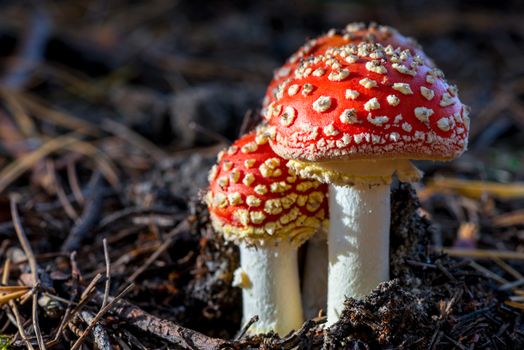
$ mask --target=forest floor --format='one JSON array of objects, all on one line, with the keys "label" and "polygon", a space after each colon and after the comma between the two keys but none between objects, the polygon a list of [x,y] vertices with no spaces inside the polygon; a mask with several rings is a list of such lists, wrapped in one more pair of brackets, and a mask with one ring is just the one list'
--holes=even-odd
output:
[{"label": "forest floor", "polygon": [[[147,2],[133,1],[53,2],[39,8],[12,0],[0,4],[0,336],[0,348],[107,349],[246,349],[307,349],[524,349],[524,93],[524,8],[516,1],[462,5],[458,2],[352,2],[257,2],[249,5],[226,2],[152,0]],[[402,33],[415,37],[452,82],[459,86],[462,100],[472,107],[470,150],[451,163],[416,163],[426,174],[421,184],[396,184],[392,191],[392,281],[380,285],[365,301],[348,300],[340,322],[325,330],[323,316],[307,321],[302,328],[282,338],[272,334],[247,337],[241,332],[241,292],[230,285],[239,262],[237,248],[212,231],[201,195],[207,185],[207,173],[218,152],[256,120],[260,101],[273,70],[308,38],[353,21],[373,21],[394,26]]]}]

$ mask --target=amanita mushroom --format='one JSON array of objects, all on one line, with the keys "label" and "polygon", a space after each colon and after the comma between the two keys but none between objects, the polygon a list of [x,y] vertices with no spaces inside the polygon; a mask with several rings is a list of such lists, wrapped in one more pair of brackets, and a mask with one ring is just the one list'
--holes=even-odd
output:
[{"label": "amanita mushroom", "polygon": [[272,148],[279,155],[290,160],[287,164],[304,177],[313,178],[329,184],[330,227],[329,232],[328,325],[336,322],[346,297],[363,298],[381,282],[389,279],[390,182],[394,172],[401,180],[416,181],[422,174],[410,163],[410,159],[451,160],[466,150],[469,127],[468,108],[459,101],[456,87],[447,83],[441,71],[428,65],[420,57],[412,55],[409,50],[394,49],[377,44],[361,43],[328,49],[324,53],[306,58],[301,65],[292,72],[293,79],[286,81],[279,89],[283,92],[267,111],[270,126],[268,131]]},{"label": "amanita mushroom", "polygon": [[[294,72],[303,60],[316,55],[323,54],[329,49],[362,42],[371,43],[379,43],[385,46],[398,47],[409,50],[411,54],[420,56],[428,66],[434,66],[433,62],[423,53],[422,49],[414,39],[404,36],[392,27],[375,24],[350,23],[341,31],[331,30],[326,34],[308,41],[292,55],[282,67],[275,72],[274,76],[267,89],[263,104],[263,110],[267,110],[282,94],[292,95],[298,92],[299,86],[295,84],[287,84],[293,77]],[[328,251],[326,241],[327,236],[320,232],[308,241],[304,270],[303,289],[302,287],[304,312],[307,318],[313,318],[321,309],[325,309],[327,294]],[[313,75],[320,75],[323,70],[316,70]]]},{"label": "amanita mushroom", "polygon": [[210,188],[206,198],[214,229],[239,245],[241,256],[241,268],[237,270],[235,278],[237,285],[243,288],[243,314],[245,322],[255,315],[259,315],[259,321],[250,329],[251,333],[274,331],[282,335],[301,326],[303,320],[298,273],[297,248],[325,223],[327,211],[327,186],[314,180],[304,180],[297,177],[286,165],[286,161],[273,152],[264,133],[259,130],[243,136],[228,149],[219,154],[218,163],[209,174]]}]

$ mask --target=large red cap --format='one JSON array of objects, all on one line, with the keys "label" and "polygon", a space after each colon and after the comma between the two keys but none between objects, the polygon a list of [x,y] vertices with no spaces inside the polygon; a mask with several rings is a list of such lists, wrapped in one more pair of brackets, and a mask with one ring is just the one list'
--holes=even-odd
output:
[{"label": "large red cap", "polygon": [[308,57],[323,54],[330,48],[339,47],[351,44],[357,44],[361,42],[374,43],[379,43],[385,46],[389,45],[395,48],[408,49],[414,56],[418,56],[428,65],[433,66],[433,62],[427,57],[418,43],[413,38],[404,36],[392,27],[374,24],[374,23],[367,25],[363,23],[350,23],[341,31],[331,30],[326,34],[308,41],[293,54],[282,67],[275,71],[274,76],[267,89],[264,99],[263,108],[267,108],[270,103],[274,101],[279,93],[279,86],[288,79],[292,78],[292,72],[298,67],[302,60]]},{"label": "large red cap", "polygon": [[218,164],[213,167],[209,175],[210,186],[206,199],[214,228],[228,239],[253,243],[269,240],[286,239],[300,244],[316,232],[326,220],[327,212],[327,186],[313,180],[305,180],[297,177],[293,171],[286,166],[286,161],[274,153],[268,143],[266,134],[259,129],[242,137],[226,150],[219,154]]},{"label": "large red cap", "polygon": [[448,160],[458,156],[466,149],[469,126],[468,108],[459,101],[456,87],[447,83],[441,71],[430,66],[407,50],[402,51],[377,44],[360,43],[327,49],[324,54],[309,57],[292,72],[293,78],[282,84],[281,88],[283,92],[268,108],[266,117],[269,121],[272,148],[284,158],[305,161],[329,161],[343,159],[423,159]]}]

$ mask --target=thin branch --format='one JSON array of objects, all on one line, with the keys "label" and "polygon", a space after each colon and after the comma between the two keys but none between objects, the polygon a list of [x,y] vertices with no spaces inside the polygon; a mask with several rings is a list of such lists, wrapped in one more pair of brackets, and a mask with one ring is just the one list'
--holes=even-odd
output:
[{"label": "thin branch", "polygon": [[[112,348],[109,336],[107,332],[102,325],[97,322],[94,327],[93,332],[94,337],[94,341],[96,345],[99,350],[111,350]],[[93,324],[95,317],[91,312],[85,311],[81,311],[80,316],[83,321],[88,324]]]},{"label": "thin branch", "polygon": [[75,164],[72,160],[67,163],[67,173],[68,181],[75,199],[80,205],[84,205],[85,201],[85,199],[79,184],[78,176],[76,170]]},{"label": "thin branch", "polygon": [[251,319],[246,322],[246,323],[241,329],[238,333],[235,338],[235,340],[239,340],[242,339],[247,332],[250,327],[255,323],[259,321],[259,319],[258,315],[254,315],[256,316],[251,317]]},{"label": "thin branch", "polygon": [[[21,224],[21,222],[17,207],[16,197],[13,194],[10,199],[11,213],[14,226],[20,243],[28,260],[33,281],[33,287],[35,288],[39,285],[38,268],[37,262],[29,242]],[[38,290],[33,294],[32,317],[33,327],[38,344],[40,349],[46,349],[39,325],[38,316]]]},{"label": "thin branch", "polygon": [[63,252],[70,252],[79,248],[84,240],[92,233],[92,229],[97,225],[103,202],[103,195],[102,191],[103,183],[103,179],[100,172],[96,171],[92,176],[89,187],[89,197],[87,202],[83,209],[81,216],[76,221],[71,231],[62,245],[61,250]]},{"label": "thin branch", "polygon": [[[136,306],[124,300],[118,300],[110,311],[112,315],[145,332],[151,333],[160,338],[184,349],[191,349],[214,350],[226,348],[231,348],[233,343],[224,339],[212,338],[193,330],[178,325],[168,320],[164,320],[148,313]],[[102,293],[96,292],[93,298],[100,304],[103,299]],[[110,297],[110,304],[115,300]]]},{"label": "thin branch", "polygon": [[105,284],[104,297],[102,305],[102,307],[103,307],[107,306],[110,289],[111,279],[110,268],[111,270],[110,260],[107,243],[107,239],[105,238],[104,237],[103,242],[104,254],[106,270],[106,279]]},{"label": "thin branch", "polygon": [[[17,327],[19,334],[23,341],[26,345],[29,350],[35,350],[31,343],[28,339],[24,329],[22,320],[16,304],[14,301],[9,301],[9,305],[15,318],[15,323]],[[8,257],[5,261],[2,274],[2,281],[1,279],[2,284],[7,284],[9,277],[10,271],[11,261]]]},{"label": "thin branch", "polygon": [[171,245],[175,236],[184,230],[188,229],[189,225],[186,219],[177,225],[170,233],[166,241],[164,241],[146,261],[139,267],[135,271],[127,280],[130,282],[134,282],[138,276],[140,276],[152,263],[158,259],[160,255],[166,251]]},{"label": "thin branch", "polygon": [[89,335],[91,331],[100,320],[118,301],[134,287],[134,284],[129,284],[127,287],[104,307],[100,309],[100,310],[89,325],[82,334],[73,345],[70,350],[78,350],[87,336]]}]

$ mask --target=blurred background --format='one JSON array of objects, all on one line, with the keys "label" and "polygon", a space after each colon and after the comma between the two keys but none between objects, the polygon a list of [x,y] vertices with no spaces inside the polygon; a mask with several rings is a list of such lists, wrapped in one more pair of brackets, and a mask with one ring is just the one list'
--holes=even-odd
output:
[{"label": "blurred background", "polygon": [[[354,21],[376,22],[393,26],[402,33],[416,38],[452,82],[459,86],[462,99],[473,108],[473,118],[469,157],[479,157],[485,165],[475,164],[479,176],[494,177],[501,181],[511,181],[520,165],[524,111],[521,99],[523,91],[523,3],[518,1],[265,1],[152,1],[2,1],[0,10],[0,57],[2,61],[2,86],[33,93],[80,118],[98,122],[105,117],[122,121],[155,143],[175,149],[206,145],[217,141],[217,137],[188,127],[192,121],[208,131],[231,139],[235,137],[245,113],[259,108],[261,98],[274,70],[307,39]],[[486,169],[488,165],[501,166],[500,171]]]},{"label": "blurred background", "polygon": [[[469,151],[452,163],[420,162],[427,176],[416,187],[423,206],[422,213],[434,222],[432,245],[447,248],[451,254],[471,256],[464,248],[482,256],[488,251],[511,251],[513,267],[524,273],[522,262],[524,255],[524,25],[524,2],[518,0],[500,1],[431,1],[427,0],[373,1],[214,1],[196,0],[102,1],[5,1],[0,2],[0,211],[0,258],[14,242],[7,194],[15,190],[23,197],[21,208],[32,243],[38,252],[64,251],[64,241],[86,211],[85,204],[95,199],[97,185],[104,189],[103,214],[98,214],[80,241],[100,245],[100,237],[110,236],[117,265],[116,276],[128,276],[161,244],[161,237],[178,223],[180,213],[192,212],[188,203],[206,187],[208,167],[215,161],[215,153],[237,137],[245,120],[256,120],[265,88],[276,68],[308,39],[355,21],[389,25],[418,40],[426,52],[459,88],[461,100],[472,107]],[[206,297],[184,287],[199,265],[197,257],[181,249],[151,265],[152,271],[131,276],[142,284],[133,301],[152,307],[145,290],[154,290],[157,299],[177,304],[182,300],[211,314],[228,309],[207,304]],[[103,267],[102,253],[74,242],[66,248],[76,248],[88,277]],[[184,318],[184,310],[156,308],[190,326],[205,328],[199,319]],[[196,251],[203,243],[187,237],[181,242]],[[228,326],[230,331],[237,328],[238,311]],[[486,265],[495,272],[501,271],[499,265]]]}]

